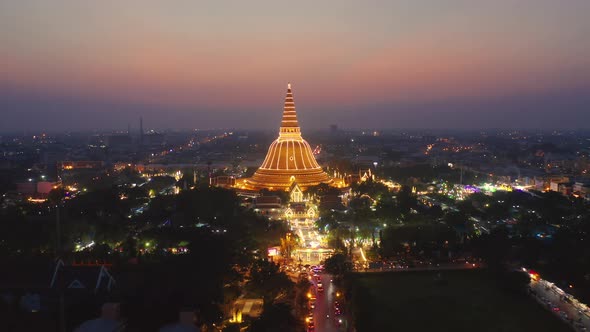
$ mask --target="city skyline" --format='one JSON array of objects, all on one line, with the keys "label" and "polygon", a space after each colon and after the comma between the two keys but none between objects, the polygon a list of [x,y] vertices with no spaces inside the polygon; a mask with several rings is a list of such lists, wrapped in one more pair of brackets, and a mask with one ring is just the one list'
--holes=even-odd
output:
[{"label": "city skyline", "polygon": [[34,1],[0,4],[0,41],[0,105],[3,115],[0,131],[98,129],[124,129],[141,116],[154,128],[234,128],[253,129],[274,128],[280,122],[282,101],[280,96],[286,82],[292,82],[301,101],[298,107],[305,112],[300,121],[307,130],[326,128],[331,124],[350,128],[588,128],[590,96],[590,43],[587,38],[590,25],[583,17],[590,9],[590,3],[583,1],[497,1],[493,3],[446,1],[422,1],[409,4],[376,1],[366,4],[352,2],[324,3],[302,2],[281,4],[273,2],[199,4],[183,0],[173,5],[155,2],[127,2],[123,5],[113,1],[88,4],[65,1],[46,3]]},{"label": "city skyline", "polygon": [[6,272],[0,275],[0,320],[4,331],[236,332],[511,331],[561,332],[590,330],[590,237],[590,0],[327,0],[323,1],[231,0],[101,0],[0,0],[0,262]]}]

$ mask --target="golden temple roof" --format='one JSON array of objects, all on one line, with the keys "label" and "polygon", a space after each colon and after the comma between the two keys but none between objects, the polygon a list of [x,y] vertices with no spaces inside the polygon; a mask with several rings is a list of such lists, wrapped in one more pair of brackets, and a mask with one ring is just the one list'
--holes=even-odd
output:
[{"label": "golden temple roof", "polygon": [[283,116],[281,124],[281,132],[283,132],[283,128],[299,128],[299,124],[298,124],[294,101],[290,83],[288,85],[287,94],[285,99],[284,106]]},{"label": "golden temple roof", "polygon": [[267,188],[288,190],[293,182],[297,182],[300,187],[304,188],[322,183],[331,183],[332,179],[328,176],[318,164],[309,144],[302,138],[298,122],[293,95],[290,84],[288,84],[287,94],[285,100],[282,120],[279,132],[279,136],[270,146],[266,156],[261,166],[252,177],[246,180],[246,184],[250,187],[257,189]]}]

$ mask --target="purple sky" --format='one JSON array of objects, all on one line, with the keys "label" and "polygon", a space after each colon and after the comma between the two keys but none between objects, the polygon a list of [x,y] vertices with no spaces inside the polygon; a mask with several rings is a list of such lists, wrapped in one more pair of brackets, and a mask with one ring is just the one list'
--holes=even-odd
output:
[{"label": "purple sky", "polygon": [[341,127],[410,128],[590,128],[590,0],[539,0],[291,1],[153,1],[145,0],[109,1],[21,0],[0,2],[0,131],[123,128],[130,122],[136,126],[140,114],[149,128],[276,128],[279,124],[287,81],[292,82],[299,119],[304,128],[324,128],[334,123]]}]

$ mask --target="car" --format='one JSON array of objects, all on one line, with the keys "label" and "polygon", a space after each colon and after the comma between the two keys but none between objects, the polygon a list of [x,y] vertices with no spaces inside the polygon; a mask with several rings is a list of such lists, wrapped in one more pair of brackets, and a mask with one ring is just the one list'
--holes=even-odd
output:
[{"label": "car", "polygon": [[322,284],[318,285],[317,290],[319,292],[323,292],[324,291],[323,286],[320,285]]},{"label": "car", "polygon": [[317,286],[318,288],[323,287],[323,284],[321,282],[317,282]]}]

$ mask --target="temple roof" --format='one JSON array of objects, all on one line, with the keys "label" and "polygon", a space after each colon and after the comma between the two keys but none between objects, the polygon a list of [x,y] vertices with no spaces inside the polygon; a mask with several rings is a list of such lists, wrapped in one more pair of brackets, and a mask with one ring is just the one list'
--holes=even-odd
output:
[{"label": "temple roof", "polygon": [[297,118],[293,94],[291,89],[291,85],[292,84],[288,83],[287,88],[287,93],[285,98],[283,114],[280,130],[281,135],[294,135],[300,135],[300,130]]},{"label": "temple roof", "polygon": [[253,176],[253,177],[247,180],[247,185],[251,187],[260,188],[280,188],[287,191],[295,180],[303,189],[304,188],[322,183],[329,183],[333,182],[318,164],[310,146],[302,137],[297,118],[291,85],[288,84],[279,136],[270,146],[265,159],[260,167]]}]

